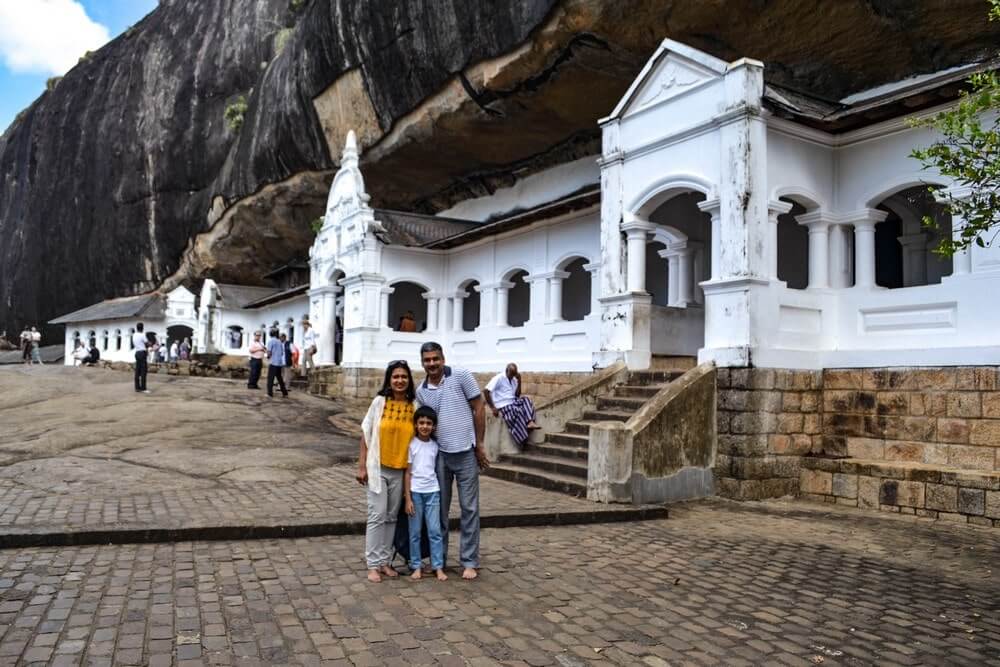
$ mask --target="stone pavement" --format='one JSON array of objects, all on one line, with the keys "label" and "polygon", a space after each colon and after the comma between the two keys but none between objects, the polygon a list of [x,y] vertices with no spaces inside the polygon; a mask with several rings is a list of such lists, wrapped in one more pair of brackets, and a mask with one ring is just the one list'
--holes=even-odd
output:
[{"label": "stone pavement", "polygon": [[4,664],[181,665],[575,665],[756,664],[803,665],[1000,664],[1000,537],[990,531],[777,502],[741,505],[718,501],[681,505],[669,520],[573,527],[484,530],[482,576],[477,582],[392,580],[376,585],[365,582],[359,537],[0,550],[0,659]]}]

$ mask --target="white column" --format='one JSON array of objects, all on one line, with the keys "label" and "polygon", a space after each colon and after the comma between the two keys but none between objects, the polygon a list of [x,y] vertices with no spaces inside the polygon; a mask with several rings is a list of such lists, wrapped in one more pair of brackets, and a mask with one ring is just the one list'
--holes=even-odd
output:
[{"label": "white column", "polygon": [[667,261],[667,306],[676,306],[678,299],[678,257],[676,251],[670,247],[656,253]]},{"label": "white column", "polygon": [[497,323],[496,317],[497,307],[495,300],[497,295],[496,284],[479,284],[474,288],[480,295],[480,327],[490,327]]},{"label": "white column", "polygon": [[778,280],[778,216],[790,212],[793,206],[791,203],[778,200],[768,202],[768,221],[767,244],[768,268],[768,277],[773,281]]},{"label": "white column", "polygon": [[633,220],[622,225],[622,230],[626,233],[627,241],[627,292],[645,292],[645,274],[646,268],[645,263],[647,234],[654,227],[645,221]]},{"label": "white column", "polygon": [[921,231],[916,233],[903,235],[897,239],[902,248],[903,264],[903,286],[923,285],[927,284],[926,271],[926,254],[928,238],[927,234]]},{"label": "white column", "polygon": [[832,219],[824,212],[813,212],[798,216],[799,224],[807,227],[809,235],[808,252],[808,288],[815,289],[829,288],[829,229]]},{"label": "white column", "polygon": [[453,299],[453,314],[452,329],[456,332],[463,332],[463,315],[464,299],[468,296],[467,292],[461,291],[456,293]]},{"label": "white column", "polygon": [[[967,248],[957,252],[953,255],[953,275],[966,275],[972,273],[971,252],[971,247]],[[965,222],[963,218],[957,214],[952,213],[952,237],[954,242],[958,242],[961,240],[962,230],[965,226]]]},{"label": "white column", "polygon": [[849,263],[850,256],[846,225],[835,224],[831,225],[829,233],[830,249],[830,286],[834,288],[845,288],[850,286],[851,270]]},{"label": "white column", "polygon": [[386,287],[381,290],[380,299],[380,311],[379,328],[390,328],[389,317],[389,296],[394,292],[394,288],[390,287]]},{"label": "white column", "polygon": [[584,270],[589,271],[591,278],[591,298],[590,315],[595,315],[599,313],[600,309],[600,304],[599,299],[601,295],[600,288],[601,284],[600,279],[600,272],[601,266],[600,262],[594,262],[583,265]]},{"label": "white column", "polygon": [[429,292],[423,294],[423,295],[427,302],[427,319],[426,332],[436,332],[438,329],[438,320],[440,299],[435,295]]},{"label": "white column", "polygon": [[508,326],[508,304],[509,290],[513,287],[514,283],[507,281],[498,282],[495,289],[496,299],[496,322],[497,326]]},{"label": "white column", "polygon": [[549,297],[547,321],[552,322],[562,321],[562,294],[563,280],[569,277],[569,273],[564,271],[553,271],[548,278]]},{"label": "white column", "polygon": [[846,215],[843,219],[854,227],[854,247],[855,287],[872,288],[876,286],[875,225],[884,220],[888,216],[888,212],[875,209],[863,209]]},{"label": "white column", "polygon": [[698,203],[698,207],[701,211],[709,214],[711,221],[710,278],[713,281],[719,280],[721,275],[721,228],[720,205],[719,199],[713,199]]},{"label": "white column", "polygon": [[694,302],[693,288],[694,284],[693,261],[693,255],[694,251],[691,248],[685,247],[678,250],[677,291],[677,306],[681,307],[685,307]]}]

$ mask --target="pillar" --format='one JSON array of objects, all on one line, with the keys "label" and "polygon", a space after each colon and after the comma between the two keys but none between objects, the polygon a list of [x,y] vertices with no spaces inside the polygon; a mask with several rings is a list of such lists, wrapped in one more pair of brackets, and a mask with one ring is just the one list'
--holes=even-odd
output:
[{"label": "pillar", "polygon": [[823,289],[829,287],[829,231],[832,220],[826,212],[818,211],[798,216],[799,224],[807,227],[809,235],[808,250],[809,269],[808,274],[808,289]]},{"label": "pillar", "polygon": [[909,286],[925,285],[927,283],[926,260],[928,237],[922,230],[916,233],[899,236],[898,241],[902,247],[903,265],[903,286]]},{"label": "pillar", "polygon": [[[971,256],[971,246],[954,253],[953,258],[953,276],[972,274]],[[965,220],[959,215],[953,212],[952,217],[952,237],[954,242],[960,242],[962,237],[962,231],[965,226]]]},{"label": "pillar", "polygon": [[712,199],[698,203],[698,207],[701,211],[709,214],[711,222],[710,274],[710,278],[713,282],[719,280],[721,276],[721,246],[722,240],[721,227],[720,204],[719,199]]},{"label": "pillar", "polygon": [[850,286],[851,280],[850,252],[847,225],[835,224],[829,227],[830,255],[830,287],[835,288],[845,288]]},{"label": "pillar", "polygon": [[563,320],[562,313],[563,280],[569,277],[569,273],[564,271],[553,271],[548,277],[548,285],[549,297],[547,322],[557,322]]},{"label": "pillar", "polygon": [[386,287],[381,290],[380,299],[380,311],[379,328],[390,328],[389,317],[389,301],[390,295],[394,292],[394,288],[390,287]]},{"label": "pillar", "polygon": [[463,332],[464,300],[468,295],[468,292],[460,291],[454,295],[453,302],[453,314],[452,329],[456,332]]},{"label": "pillar", "polygon": [[515,284],[508,281],[502,281],[496,284],[495,292],[496,298],[496,322],[497,326],[508,326],[508,303],[509,291]]},{"label": "pillar", "polygon": [[773,281],[778,281],[778,216],[789,213],[793,207],[791,203],[778,200],[768,202],[768,230],[767,234],[768,278]]},{"label": "pillar", "polygon": [[622,225],[622,230],[626,233],[627,243],[627,266],[626,289],[630,292],[645,292],[645,275],[646,269],[645,262],[647,233],[654,227],[645,221],[633,220]]},{"label": "pillar", "polygon": [[872,288],[876,286],[875,224],[884,220],[888,216],[887,212],[874,209],[864,209],[850,214],[844,217],[845,222],[852,224],[854,229],[854,249],[855,287]]},{"label": "pillar", "polygon": [[583,265],[584,270],[589,271],[591,278],[591,298],[590,315],[594,315],[600,312],[600,305],[599,298],[601,295],[600,286],[601,288],[600,275],[601,266],[600,262],[594,262]]},{"label": "pillar", "polygon": [[693,260],[694,250],[685,246],[678,250],[677,257],[678,268],[677,273],[677,306],[681,307],[685,307],[694,302],[693,285],[694,287]]},{"label": "pillar", "polygon": [[423,294],[423,295],[427,302],[427,319],[426,332],[436,332],[438,329],[438,322],[440,298],[432,293],[428,292]]}]

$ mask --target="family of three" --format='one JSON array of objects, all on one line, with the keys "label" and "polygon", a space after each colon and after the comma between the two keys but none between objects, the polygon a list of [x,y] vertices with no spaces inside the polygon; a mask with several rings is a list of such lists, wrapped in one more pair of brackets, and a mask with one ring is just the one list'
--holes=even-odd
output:
[{"label": "family of three", "polygon": [[[448,517],[453,487],[457,487],[460,510],[460,561],[463,579],[476,579],[479,566],[479,470],[490,467],[484,444],[485,404],[474,376],[467,369],[447,366],[441,345],[429,341],[420,348],[421,362],[427,377],[416,387],[406,360],[390,362],[386,370],[383,384],[363,420],[357,481],[367,487],[366,560],[370,582],[399,576],[391,564],[399,510],[403,506],[409,518],[409,565],[414,579],[422,578],[421,559],[427,555],[438,579],[444,581],[448,550]],[[430,554],[421,554],[421,532],[426,525]]]}]

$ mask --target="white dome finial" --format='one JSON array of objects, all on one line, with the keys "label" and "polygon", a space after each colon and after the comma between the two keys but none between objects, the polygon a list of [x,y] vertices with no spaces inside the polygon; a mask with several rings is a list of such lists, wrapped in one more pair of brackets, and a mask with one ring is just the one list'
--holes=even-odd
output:
[{"label": "white dome finial", "polygon": [[356,167],[359,159],[359,154],[355,132],[351,129],[347,135],[345,145],[342,156],[341,167]]}]

